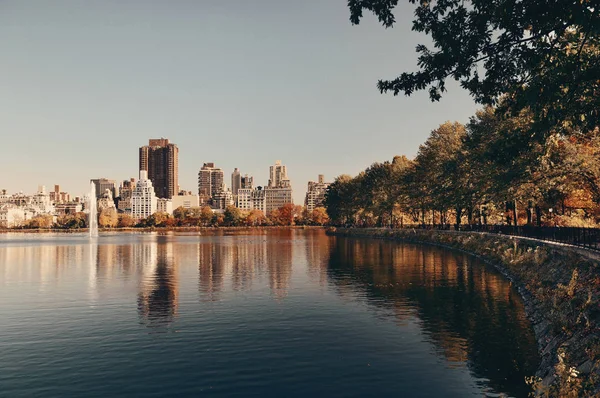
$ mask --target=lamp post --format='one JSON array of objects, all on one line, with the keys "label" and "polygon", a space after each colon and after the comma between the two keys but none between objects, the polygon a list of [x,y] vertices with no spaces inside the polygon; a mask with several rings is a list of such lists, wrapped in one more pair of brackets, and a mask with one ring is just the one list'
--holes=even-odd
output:
[{"label": "lamp post", "polygon": [[[549,208],[548,210],[550,214],[550,217],[552,223],[554,220],[553,215],[553,208]],[[554,226],[555,226],[555,222],[554,221]]]}]

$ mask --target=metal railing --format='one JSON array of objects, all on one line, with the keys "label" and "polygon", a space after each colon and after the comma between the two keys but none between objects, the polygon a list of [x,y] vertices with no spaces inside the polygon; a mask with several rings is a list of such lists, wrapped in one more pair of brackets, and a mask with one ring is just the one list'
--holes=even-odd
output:
[{"label": "metal railing", "polygon": [[600,251],[600,228],[557,227],[518,226],[502,225],[458,225],[460,226],[446,224],[444,225],[422,225],[404,226],[404,228],[433,229],[444,230],[467,231],[493,233],[531,238],[547,241],[556,242],[577,246],[592,250]]}]

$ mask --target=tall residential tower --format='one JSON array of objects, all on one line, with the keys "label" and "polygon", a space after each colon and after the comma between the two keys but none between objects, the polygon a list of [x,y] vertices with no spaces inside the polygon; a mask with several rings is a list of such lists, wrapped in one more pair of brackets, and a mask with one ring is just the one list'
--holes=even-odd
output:
[{"label": "tall residential tower", "polygon": [[148,178],[152,183],[157,197],[169,199],[176,195],[179,190],[178,183],[178,149],[177,145],[170,143],[168,139],[161,138],[159,139],[150,139],[147,146],[140,147],[139,152],[139,171],[147,171]]},{"label": "tall residential tower", "polygon": [[238,191],[241,187],[242,181],[242,177],[240,172],[238,168],[235,168],[231,176],[231,185],[232,195],[233,193],[234,197],[238,195]]},{"label": "tall residential tower", "polygon": [[290,181],[287,175],[287,169],[285,165],[282,165],[280,160],[276,160],[275,165],[270,166],[270,169],[268,185],[269,188],[285,188],[290,186]]},{"label": "tall residential tower", "polygon": [[274,210],[278,209],[287,204],[293,204],[292,191],[291,183],[287,175],[287,169],[285,165],[282,165],[280,160],[276,160],[275,165],[270,166],[269,173],[269,179],[268,186],[264,189],[265,193],[265,211],[267,215]]}]

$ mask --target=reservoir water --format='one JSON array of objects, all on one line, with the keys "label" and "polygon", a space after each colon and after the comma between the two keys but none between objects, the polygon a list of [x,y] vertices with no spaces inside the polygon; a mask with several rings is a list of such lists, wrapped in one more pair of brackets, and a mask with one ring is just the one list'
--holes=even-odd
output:
[{"label": "reservoir water", "polygon": [[168,396],[242,397],[409,397],[528,396],[524,378],[534,374],[539,361],[534,335],[518,293],[501,274],[469,255],[434,247],[375,240],[327,237],[322,230],[297,230],[283,229],[239,234],[102,234],[91,242],[84,234],[0,234],[0,396],[73,397]]}]

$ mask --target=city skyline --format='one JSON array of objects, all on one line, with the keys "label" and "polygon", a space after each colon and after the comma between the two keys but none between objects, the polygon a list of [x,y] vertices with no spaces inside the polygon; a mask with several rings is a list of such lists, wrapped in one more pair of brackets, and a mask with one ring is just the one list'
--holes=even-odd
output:
[{"label": "city skyline", "polygon": [[[89,183],[92,182],[96,184],[96,198],[101,197],[106,187],[102,186],[102,181],[114,185],[114,189],[110,189],[114,196],[115,190],[119,188],[122,183],[127,183],[139,181],[139,172],[143,170],[139,170],[135,173],[135,177],[121,178],[108,178],[105,176],[97,176],[86,181],[85,183],[88,189],[80,192],[66,192],[61,190],[60,194],[63,194],[73,198],[77,197],[82,198],[89,194]],[[8,194],[17,194],[19,193],[28,194],[36,192],[35,188],[44,187],[52,196],[56,193],[49,189],[53,187],[56,189],[63,186],[59,183],[46,184],[44,183],[39,183],[32,187],[26,187],[23,189],[11,190],[0,186],[0,191],[4,191]],[[245,184],[248,184],[250,188],[254,188],[259,187],[263,188],[268,187],[268,178],[266,178],[267,183],[261,184],[254,184],[255,176],[245,173],[239,176],[241,180],[241,188],[246,188]],[[181,186],[179,191],[186,192],[198,193],[198,184],[196,181],[196,186],[191,189]],[[208,165],[215,165],[215,162],[205,162],[199,170]],[[227,174],[227,171],[219,167],[218,169],[222,171],[225,179]],[[237,166],[230,175],[240,171]],[[228,191],[231,190],[231,186],[225,184]],[[248,183],[245,182],[247,177]],[[273,167],[270,163],[269,167]],[[274,162],[280,162],[279,160]]]},{"label": "city skyline", "polygon": [[[266,167],[278,158],[286,163],[293,186],[303,187],[318,174],[325,174],[330,181],[342,173],[355,175],[375,161],[391,160],[395,154],[413,156],[430,131],[448,119],[466,123],[476,108],[468,94],[450,82],[449,91],[439,103],[430,103],[426,93],[417,93],[409,98],[381,95],[376,88],[377,79],[394,77],[398,71],[415,69],[414,47],[425,38],[410,31],[411,4],[398,4],[398,27],[385,30],[369,14],[359,26],[351,26],[345,2],[294,2],[278,1],[199,3],[182,2],[174,4],[133,1],[126,6],[113,2],[94,2],[79,6],[59,0],[51,4],[4,1],[0,18],[0,33],[3,43],[0,105],[4,111],[1,126],[5,134],[0,156],[5,164],[19,165],[19,172],[0,171],[0,186],[10,191],[33,191],[37,185],[61,184],[61,189],[73,193],[85,193],[90,179],[104,177],[119,181],[137,176],[138,162],[136,151],[150,137],[168,137],[180,147],[179,186],[193,191],[202,162],[215,162],[229,174],[235,167],[256,178],[254,185],[267,185]],[[318,40],[308,40],[306,35],[307,21]],[[304,193],[296,190],[293,201],[302,203]],[[44,74],[36,66],[44,64]]]}]

